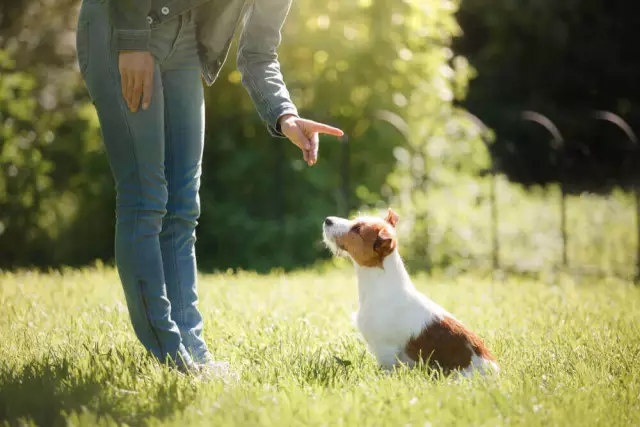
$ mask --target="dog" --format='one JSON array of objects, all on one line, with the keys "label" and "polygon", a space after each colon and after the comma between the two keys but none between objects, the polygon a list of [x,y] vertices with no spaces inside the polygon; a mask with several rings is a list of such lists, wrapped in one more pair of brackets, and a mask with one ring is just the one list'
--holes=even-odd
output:
[{"label": "dog", "polygon": [[499,373],[499,368],[495,359],[481,339],[442,307],[431,300],[415,288],[399,254],[396,234],[397,214],[390,208],[385,218],[359,216],[352,220],[332,216],[325,219],[323,225],[323,240],[335,256],[349,256],[356,270],[359,298],[359,308],[355,316],[356,325],[381,368],[387,372],[403,364],[411,368],[421,362],[447,375],[454,373],[467,377],[476,372],[482,375]]}]

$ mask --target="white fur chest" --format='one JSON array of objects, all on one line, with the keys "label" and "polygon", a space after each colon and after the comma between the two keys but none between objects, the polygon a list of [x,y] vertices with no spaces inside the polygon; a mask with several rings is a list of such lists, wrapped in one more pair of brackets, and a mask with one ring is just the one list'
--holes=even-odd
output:
[{"label": "white fur chest", "polygon": [[357,327],[367,343],[368,347],[382,365],[393,365],[396,361],[396,357],[401,357],[408,341],[414,336],[419,335],[423,328],[445,313],[444,309],[431,301],[415,289],[404,269],[398,269],[394,256],[390,256],[383,269],[357,268],[359,295],[359,309],[355,318]]}]

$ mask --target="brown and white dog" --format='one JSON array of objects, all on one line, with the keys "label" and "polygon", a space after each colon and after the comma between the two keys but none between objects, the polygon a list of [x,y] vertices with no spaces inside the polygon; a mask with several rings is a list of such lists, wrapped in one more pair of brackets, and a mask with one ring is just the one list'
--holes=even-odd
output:
[{"label": "brown and white dog", "polygon": [[435,368],[440,368],[446,374],[454,372],[467,376],[476,371],[481,374],[497,373],[499,369],[493,356],[479,337],[468,329],[443,308],[418,291],[413,285],[398,252],[395,228],[399,217],[390,208],[385,219],[370,217],[359,217],[352,220],[336,217],[326,217],[323,226],[324,241],[335,255],[346,255],[351,259],[356,269],[359,295],[359,309],[355,316],[356,325],[382,368],[389,370],[402,363],[412,367],[420,360]]}]

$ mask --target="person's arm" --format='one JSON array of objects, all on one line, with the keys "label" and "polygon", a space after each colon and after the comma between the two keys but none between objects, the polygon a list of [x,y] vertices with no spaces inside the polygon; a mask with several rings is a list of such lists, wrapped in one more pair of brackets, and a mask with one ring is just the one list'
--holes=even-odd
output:
[{"label": "person's arm", "polygon": [[151,9],[151,0],[109,0],[109,9],[111,22],[114,28],[114,32],[116,47],[119,51],[143,51],[148,49],[150,34],[150,24],[147,18]]},{"label": "person's arm", "polygon": [[254,0],[246,16],[239,44],[237,61],[242,77],[242,81],[255,105],[259,115],[266,123],[271,136],[286,137],[303,151],[304,160],[311,166],[317,162],[319,133],[341,136],[344,132],[330,126],[300,118],[297,110],[291,99],[281,73],[276,51],[281,41],[281,30],[291,5],[291,0]]},{"label": "person's arm", "polygon": [[276,51],[281,41],[281,30],[291,5],[291,0],[254,0],[246,16],[238,47],[237,64],[242,76],[242,82],[254,103],[260,117],[267,125],[269,132],[274,136],[283,137],[278,121],[284,115],[298,115],[297,109],[292,102],[281,73]]}]

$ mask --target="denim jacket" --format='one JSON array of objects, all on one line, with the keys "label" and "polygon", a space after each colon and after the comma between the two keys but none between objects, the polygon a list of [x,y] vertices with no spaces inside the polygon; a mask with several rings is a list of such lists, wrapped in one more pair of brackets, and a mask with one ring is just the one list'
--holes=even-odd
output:
[{"label": "denim jacket", "polygon": [[197,40],[203,76],[208,86],[214,84],[227,57],[233,36],[241,21],[243,25],[238,47],[237,65],[242,77],[242,82],[249,94],[262,120],[266,122],[269,132],[274,136],[283,137],[278,125],[278,119],[285,114],[297,115],[297,111],[285,86],[277,57],[276,50],[281,40],[281,30],[293,0],[108,0],[110,16],[114,31],[116,45],[119,50],[147,50],[152,28],[191,9],[196,16]]}]

